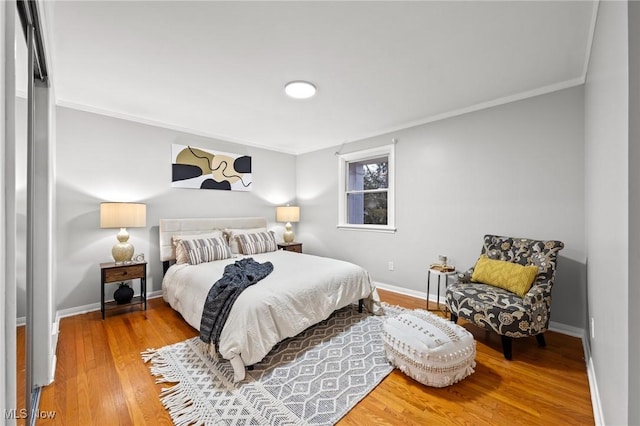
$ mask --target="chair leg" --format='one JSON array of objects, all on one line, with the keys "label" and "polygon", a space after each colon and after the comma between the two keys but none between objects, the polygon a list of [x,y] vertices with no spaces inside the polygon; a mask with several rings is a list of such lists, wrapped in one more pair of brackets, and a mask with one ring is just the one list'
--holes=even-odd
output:
[{"label": "chair leg", "polygon": [[543,332],[535,336],[537,340],[539,346],[541,347],[545,347],[546,345],[546,344]]},{"label": "chair leg", "polygon": [[453,323],[457,323],[458,317],[457,315],[452,312],[451,313],[451,320]]},{"label": "chair leg", "polygon": [[504,335],[501,335],[502,344],[504,357],[508,360],[512,360],[512,338]]}]

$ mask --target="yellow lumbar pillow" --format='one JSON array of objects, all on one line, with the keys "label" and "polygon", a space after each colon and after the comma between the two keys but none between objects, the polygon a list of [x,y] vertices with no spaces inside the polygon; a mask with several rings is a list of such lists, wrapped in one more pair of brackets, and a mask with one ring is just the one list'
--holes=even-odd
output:
[{"label": "yellow lumbar pillow", "polygon": [[475,266],[471,279],[472,282],[479,282],[495,286],[517,294],[522,297],[527,293],[538,273],[538,267],[534,265],[526,266],[510,262],[490,259],[484,253],[478,260]]}]

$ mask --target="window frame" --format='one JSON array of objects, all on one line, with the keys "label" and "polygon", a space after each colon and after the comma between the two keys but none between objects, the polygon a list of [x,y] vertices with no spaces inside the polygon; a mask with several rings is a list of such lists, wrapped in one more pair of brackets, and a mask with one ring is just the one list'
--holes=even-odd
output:
[{"label": "window frame", "polygon": [[[338,221],[337,228],[341,229],[367,231],[392,233],[396,232],[395,219],[395,144],[391,144],[369,149],[339,155],[338,188]],[[347,217],[348,211],[347,205],[348,185],[348,168],[350,163],[364,161],[370,159],[387,156],[388,166],[388,188],[386,189],[387,195],[387,225],[363,224],[350,224]],[[364,192],[382,192],[378,189],[376,190],[368,190]]]}]

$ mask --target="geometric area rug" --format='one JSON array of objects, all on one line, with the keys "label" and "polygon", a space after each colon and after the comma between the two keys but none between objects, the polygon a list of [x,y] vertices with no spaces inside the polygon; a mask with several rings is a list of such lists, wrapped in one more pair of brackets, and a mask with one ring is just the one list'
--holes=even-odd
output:
[{"label": "geometric area rug", "polygon": [[197,337],[157,349],[151,349],[141,353],[145,362],[151,361],[150,370],[159,383],[175,383],[161,391],[160,398],[176,425],[202,424],[207,425],[333,425],[382,381],[393,369],[385,358],[382,340],[382,325],[385,318],[399,314],[403,309],[384,303],[385,315],[375,316],[365,312],[358,314],[357,305],[350,305],[335,312],[327,319],[313,326],[296,336],[282,341],[252,370],[247,370],[246,378],[238,383],[233,383],[233,370],[229,362],[221,358],[217,362],[207,354],[205,345]]}]

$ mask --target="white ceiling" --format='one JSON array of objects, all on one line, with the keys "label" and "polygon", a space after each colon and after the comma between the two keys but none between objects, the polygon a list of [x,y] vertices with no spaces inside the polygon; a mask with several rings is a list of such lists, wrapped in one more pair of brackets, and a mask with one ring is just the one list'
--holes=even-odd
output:
[{"label": "white ceiling", "polygon": [[[219,138],[296,154],[333,146],[471,110],[583,83],[597,6],[593,1],[404,2],[324,1],[315,2],[121,1],[45,1],[56,98],[59,104],[155,124]],[[318,94],[310,100],[287,99],[282,88],[287,81],[305,79],[318,86]]]}]

